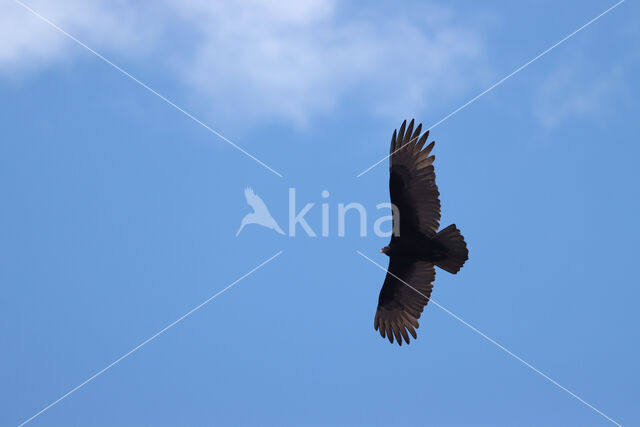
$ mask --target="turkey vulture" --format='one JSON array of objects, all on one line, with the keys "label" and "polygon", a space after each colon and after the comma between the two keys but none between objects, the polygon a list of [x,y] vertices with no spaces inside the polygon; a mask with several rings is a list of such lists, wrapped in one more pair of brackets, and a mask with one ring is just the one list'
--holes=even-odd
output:
[{"label": "turkey vulture", "polygon": [[414,131],[414,119],[406,127],[406,119],[398,131],[393,133],[390,150],[390,180],[389,184],[391,204],[398,208],[393,210],[393,232],[389,245],[380,250],[390,258],[387,274],[381,290],[373,327],[393,344],[395,338],[400,346],[404,340],[410,342],[409,334],[417,338],[416,330],[419,326],[418,320],[431,294],[435,277],[434,265],[454,275],[461,269],[468,257],[468,251],[463,237],[454,223],[439,231],[440,211],[439,191],[436,185],[433,163],[435,157],[429,155],[435,142],[431,143],[423,149],[428,137],[429,131],[420,136],[422,127],[421,123]]}]

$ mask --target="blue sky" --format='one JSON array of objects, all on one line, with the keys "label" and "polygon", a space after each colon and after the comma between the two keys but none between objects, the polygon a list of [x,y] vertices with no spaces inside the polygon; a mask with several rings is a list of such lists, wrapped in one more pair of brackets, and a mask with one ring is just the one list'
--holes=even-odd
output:
[{"label": "blue sky", "polygon": [[[346,237],[337,237],[337,203],[361,202],[369,211],[369,231],[379,214],[374,206],[388,201],[386,162],[357,179],[357,174],[386,155],[391,134],[403,119],[414,117],[428,127],[615,3],[602,1],[569,2],[533,1],[355,3],[311,2],[120,2],[66,0],[24,2],[282,174],[276,176],[10,0],[0,5],[0,201],[0,255],[1,425],[17,425],[276,253],[283,254],[31,422],[41,426],[220,425],[607,425],[611,423],[432,304],[424,309],[418,340],[400,348],[380,339],[372,324],[383,272],[356,253],[357,249],[385,266],[387,258],[377,252],[387,241],[372,234],[359,237],[356,216],[348,216]],[[635,257],[639,241],[638,105],[640,60],[637,3],[628,1],[434,129],[437,178],[443,207],[442,225],[457,223],[470,247],[470,259],[457,276],[438,270],[433,299],[623,425],[639,425],[639,343]],[[288,190],[294,186],[299,204],[316,203],[306,218],[316,233],[320,231],[322,190],[330,191],[330,237],[310,238],[299,229],[295,239],[252,225],[235,238],[242,217],[249,211],[242,191],[254,187],[284,229],[288,219]]]}]

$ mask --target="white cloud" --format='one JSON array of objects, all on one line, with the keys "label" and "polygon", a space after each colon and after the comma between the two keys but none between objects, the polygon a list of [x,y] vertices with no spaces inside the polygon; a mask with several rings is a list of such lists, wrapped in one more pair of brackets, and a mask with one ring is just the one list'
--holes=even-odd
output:
[{"label": "white cloud", "polygon": [[[43,0],[25,0],[27,5],[71,34],[81,34],[89,45],[95,44],[101,48],[132,50],[140,46],[143,32],[137,26],[138,19],[135,15],[135,10],[122,1],[110,1],[104,0],[85,2],[70,0],[59,0],[55,2]],[[36,69],[67,58],[74,53],[79,53],[79,47],[14,1],[5,1],[0,8],[0,65],[4,74]]]},{"label": "white cloud", "polygon": [[417,10],[415,16],[404,17],[387,10],[375,10],[366,15],[349,13],[339,9],[338,3],[330,1],[312,1],[308,2],[254,0],[250,1],[231,1],[215,5],[202,1],[192,1],[179,7],[185,20],[195,25],[198,39],[197,46],[183,64],[183,75],[192,86],[211,95],[213,109],[224,115],[224,109],[241,110],[245,116],[282,118],[303,122],[316,113],[330,112],[336,104],[356,95],[369,109],[382,114],[414,113],[423,108],[437,96],[447,96],[467,87],[475,77],[467,66],[481,62],[482,45],[472,31],[452,27],[444,12],[433,8]]},{"label": "white cloud", "polygon": [[[390,7],[355,7],[351,10],[334,0],[311,0],[307,1],[233,0],[225,1],[193,0],[131,3],[121,2],[65,0],[56,1],[29,0],[30,6],[99,51],[129,55],[127,60],[134,61],[140,49],[153,49],[177,71],[180,79],[214,115],[228,119],[240,118],[251,121],[281,119],[304,123],[316,114],[330,113],[338,104],[347,103],[377,114],[412,115],[427,108],[437,99],[445,98],[468,88],[485,68],[482,60],[484,47],[477,31],[455,24],[451,10],[422,5],[409,13],[394,12]],[[0,64],[4,69],[27,68],[36,69],[81,52],[79,48],[15,3],[5,1],[0,19]]]}]

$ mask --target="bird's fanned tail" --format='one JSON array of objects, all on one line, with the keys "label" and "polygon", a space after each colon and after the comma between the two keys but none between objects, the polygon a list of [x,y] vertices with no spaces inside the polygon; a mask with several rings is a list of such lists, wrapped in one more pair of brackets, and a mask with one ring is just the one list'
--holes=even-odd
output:
[{"label": "bird's fanned tail", "polygon": [[457,228],[455,224],[452,224],[447,227],[439,231],[432,239],[443,246],[447,249],[447,257],[441,260],[436,261],[435,264],[442,269],[450,273],[455,274],[460,270],[468,258],[468,250],[464,238],[461,233]]}]

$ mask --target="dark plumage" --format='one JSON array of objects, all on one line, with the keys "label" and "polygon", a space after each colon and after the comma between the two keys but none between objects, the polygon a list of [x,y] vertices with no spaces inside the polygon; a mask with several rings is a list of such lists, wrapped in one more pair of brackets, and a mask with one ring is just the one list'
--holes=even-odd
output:
[{"label": "dark plumage", "polygon": [[424,148],[430,131],[420,136],[422,125],[414,129],[414,119],[408,126],[403,122],[398,132],[393,133],[390,151],[390,201],[398,209],[393,212],[393,234],[389,244],[380,251],[390,256],[388,271],[380,293],[374,324],[375,329],[392,343],[396,340],[401,345],[403,341],[410,342],[409,334],[417,338],[416,330],[419,326],[418,320],[431,294],[435,277],[434,265],[456,275],[468,258],[468,251],[463,237],[454,224],[438,231],[440,219],[440,203],[433,165],[434,155],[429,155],[434,146],[434,141]]}]

